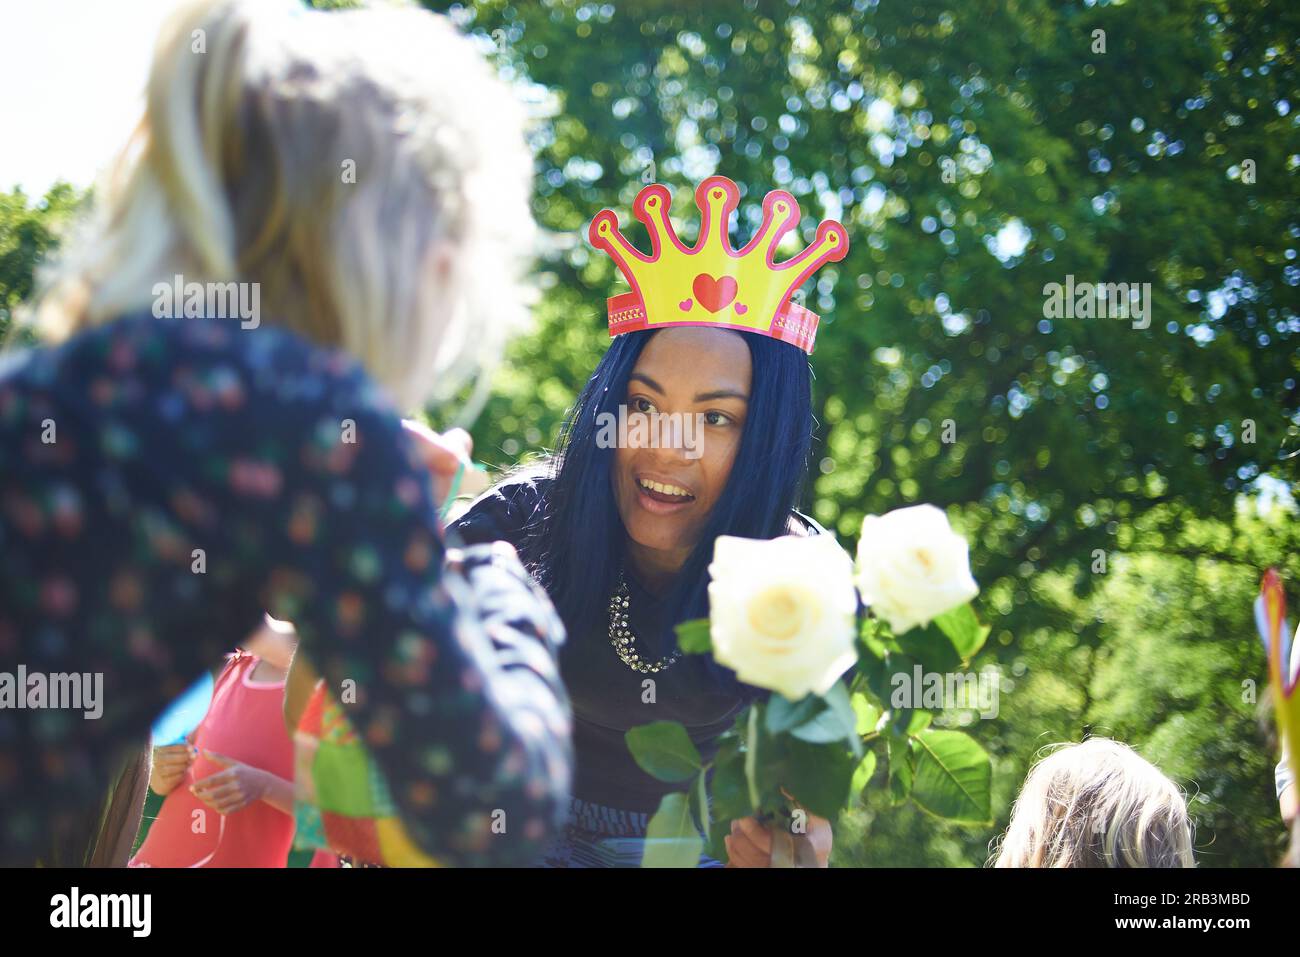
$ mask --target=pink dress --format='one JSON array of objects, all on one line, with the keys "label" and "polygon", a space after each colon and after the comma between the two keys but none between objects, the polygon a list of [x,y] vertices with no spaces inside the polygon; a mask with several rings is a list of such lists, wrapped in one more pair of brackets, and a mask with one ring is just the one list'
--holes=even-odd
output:
[{"label": "pink dress", "polygon": [[[295,827],[293,818],[263,801],[255,801],[228,815],[219,814],[189,791],[192,784],[225,768],[199,754],[178,786],[166,798],[145,840],[128,867],[286,867]],[[293,746],[282,717],[285,681],[255,681],[251,677],[260,659],[242,651],[232,656],[216,681],[209,710],[191,738],[196,746],[270,772],[286,780],[293,779]]]}]

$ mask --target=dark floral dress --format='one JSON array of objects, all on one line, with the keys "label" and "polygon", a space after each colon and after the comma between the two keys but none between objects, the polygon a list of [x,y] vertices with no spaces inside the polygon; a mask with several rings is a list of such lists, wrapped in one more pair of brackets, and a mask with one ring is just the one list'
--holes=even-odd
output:
[{"label": "dark floral dress", "polygon": [[[332,688],[356,687],[349,717],[382,771],[407,833],[429,855],[450,864],[527,863],[536,857],[566,812],[571,771],[570,710],[555,661],[564,632],[547,600],[508,550],[468,549],[465,576],[442,572],[444,546],[428,479],[385,396],[352,359],[265,324],[248,331],[227,320],[155,318],[148,314],[125,317],[54,347],[7,355],[0,365],[0,807],[0,864],[30,864],[46,856],[50,835],[93,813],[107,786],[164,706],[269,613],[295,623],[304,649]],[[89,693],[102,681],[95,708],[71,698],[76,675]]]}]

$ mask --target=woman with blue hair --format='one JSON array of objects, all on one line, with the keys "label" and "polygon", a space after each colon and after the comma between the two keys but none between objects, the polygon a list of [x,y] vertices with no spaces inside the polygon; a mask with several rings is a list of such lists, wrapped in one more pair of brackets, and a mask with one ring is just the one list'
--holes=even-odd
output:
[{"label": "woman with blue hair", "polygon": [[[628,728],[660,720],[681,721],[707,762],[742,708],[762,693],[706,657],[678,653],[673,625],[707,615],[707,570],[718,535],[760,538],[821,533],[819,525],[795,510],[805,481],[813,424],[809,362],[817,318],[789,297],[823,261],[843,258],[848,239],[839,223],[823,223],[813,247],[782,264],[772,262],[776,244],[798,221],[798,206],[788,193],[773,191],[764,202],[764,223],[744,250],[732,250],[723,229],[740,196],[734,183],[714,176],[695,191],[703,220],[694,249],[683,247],[668,222],[669,191],[658,185],[641,190],[633,209],[650,230],[653,252],[648,256],[625,242],[608,210],[593,221],[590,240],[613,255],[633,290],[610,300],[611,345],[568,414],[557,454],[540,468],[516,473],[475,502],[450,530],[469,543],[508,540],[551,596],[569,635],[560,667],[574,710],[575,779],[567,830],[544,858],[548,866],[636,866],[641,860],[648,820],[673,785],[657,780],[637,766],[623,738]],[[732,865],[767,866],[772,835],[754,819],[745,819],[725,842]],[[809,833],[823,867],[830,851],[830,823],[814,817]],[[613,421],[632,422],[611,442]]]}]

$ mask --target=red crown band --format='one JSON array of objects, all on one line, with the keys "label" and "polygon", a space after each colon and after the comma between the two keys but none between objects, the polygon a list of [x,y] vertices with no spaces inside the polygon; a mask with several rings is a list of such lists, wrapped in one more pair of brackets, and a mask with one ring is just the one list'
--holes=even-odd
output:
[{"label": "red crown band", "polygon": [[[794,345],[810,355],[813,351],[819,320],[818,315],[794,302],[787,302],[782,306],[768,330],[738,324],[729,326],[725,322],[715,321],[709,325],[745,332],[758,332]],[[629,332],[674,326],[700,326],[699,321],[663,322],[650,326],[640,297],[634,291],[607,299],[609,333],[611,338]]]}]

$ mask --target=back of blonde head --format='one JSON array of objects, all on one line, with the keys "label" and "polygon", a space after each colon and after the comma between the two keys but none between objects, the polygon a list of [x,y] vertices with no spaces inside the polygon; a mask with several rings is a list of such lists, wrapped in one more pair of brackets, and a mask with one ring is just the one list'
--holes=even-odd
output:
[{"label": "back of blonde head", "polygon": [[447,394],[486,361],[526,315],[524,274],[534,229],[528,205],[532,161],[524,141],[522,109],[472,44],[443,17],[405,6],[317,13],[282,0],[201,0],[179,9],[159,36],[148,83],[145,114],[98,193],[94,215],[45,278],[35,317],[40,335],[53,340],[151,304],[158,283],[256,282],[265,320],[354,354],[404,408]]},{"label": "back of blonde head", "polygon": [[1013,809],[1012,818],[994,865],[998,867],[1091,868],[1170,868],[1194,866],[1192,831],[1183,794],[1166,776],[1127,745],[1105,738],[1091,738],[1082,743],[1065,746],[1039,762],[1029,774]]}]

